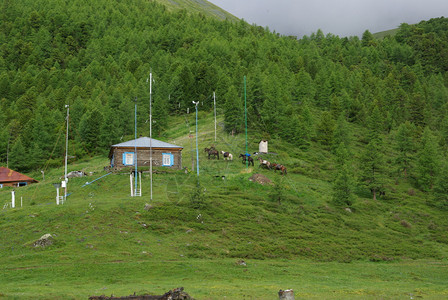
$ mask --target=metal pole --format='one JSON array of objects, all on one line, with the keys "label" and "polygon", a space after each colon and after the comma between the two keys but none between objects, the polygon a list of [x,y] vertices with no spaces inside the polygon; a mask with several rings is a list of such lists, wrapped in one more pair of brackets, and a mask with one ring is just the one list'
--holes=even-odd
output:
[{"label": "metal pole", "polygon": [[[245,114],[245,129],[246,147],[246,151],[245,156],[248,152],[248,148],[247,131],[247,109],[246,92],[246,76],[244,76],[244,96]],[[249,164],[248,158],[246,155],[246,168],[248,168],[248,162]]]},{"label": "metal pole", "polygon": [[214,102],[214,111],[215,125],[214,123],[215,127],[215,143],[217,139],[217,130],[216,132],[217,128],[216,113],[216,101],[215,92],[213,92]]},{"label": "metal pole", "polygon": [[149,117],[150,127],[150,200],[153,200],[153,177],[152,164],[153,166],[152,157],[152,72],[150,72],[150,113]]},{"label": "metal pole", "polygon": [[6,163],[6,167],[9,168],[9,149],[10,137],[9,135],[7,146],[7,150]]},{"label": "metal pole", "polygon": [[197,107],[199,103],[199,101],[196,102],[192,101],[195,105],[196,113],[196,152],[197,170],[197,175],[199,178],[199,162],[198,145],[198,109]]},{"label": "metal pole", "polygon": [[134,176],[135,180],[134,181],[134,195],[137,194],[137,154],[137,140],[136,142],[137,136],[137,96],[135,99],[135,135],[134,146],[135,150],[134,155],[134,172],[135,170]]},{"label": "metal pole", "polygon": [[66,144],[65,163],[65,174],[64,178],[65,182],[64,195],[64,202],[66,201],[67,193],[67,187],[68,183],[67,174],[67,169],[68,151],[68,143],[69,125],[69,105],[65,105],[65,106],[67,109],[66,124]]}]

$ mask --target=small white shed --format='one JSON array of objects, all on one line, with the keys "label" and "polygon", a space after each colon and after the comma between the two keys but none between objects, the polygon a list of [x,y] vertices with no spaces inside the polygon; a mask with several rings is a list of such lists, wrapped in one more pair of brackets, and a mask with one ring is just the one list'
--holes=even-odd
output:
[{"label": "small white shed", "polygon": [[268,153],[268,141],[266,140],[261,140],[259,144],[259,153]]}]

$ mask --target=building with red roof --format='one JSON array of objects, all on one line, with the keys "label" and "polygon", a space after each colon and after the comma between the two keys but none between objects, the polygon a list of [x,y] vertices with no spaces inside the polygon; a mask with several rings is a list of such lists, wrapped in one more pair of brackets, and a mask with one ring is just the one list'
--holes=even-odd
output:
[{"label": "building with red roof", "polygon": [[0,167],[0,187],[6,186],[10,186],[15,187],[25,186],[32,183],[37,183],[38,181],[32,178],[18,172],[17,172],[5,167]]}]

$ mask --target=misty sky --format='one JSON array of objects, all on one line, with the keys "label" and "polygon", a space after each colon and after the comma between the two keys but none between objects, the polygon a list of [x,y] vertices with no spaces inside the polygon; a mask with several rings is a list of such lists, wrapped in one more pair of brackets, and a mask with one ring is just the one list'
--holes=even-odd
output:
[{"label": "misty sky", "polygon": [[256,24],[263,27],[268,26],[271,31],[275,31],[283,35],[295,35],[299,37],[313,33],[320,29],[326,34],[331,33],[341,37],[354,35],[361,36],[366,29],[373,33],[396,28],[402,23],[414,24],[420,21],[443,16],[448,18],[448,0],[207,0],[251,24]]}]

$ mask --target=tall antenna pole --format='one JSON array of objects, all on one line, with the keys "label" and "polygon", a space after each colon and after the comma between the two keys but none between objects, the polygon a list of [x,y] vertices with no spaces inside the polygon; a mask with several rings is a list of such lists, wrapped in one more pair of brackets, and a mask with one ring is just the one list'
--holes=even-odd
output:
[{"label": "tall antenna pole", "polygon": [[195,103],[196,115],[196,152],[197,170],[197,175],[199,178],[199,162],[198,145],[198,107],[199,101],[192,101],[194,105]]},{"label": "tall antenna pole", "polygon": [[214,123],[215,127],[215,143],[217,139],[217,135],[216,131],[217,127],[216,114],[216,101],[215,92],[213,92],[214,104],[214,111],[215,125]]},{"label": "tall antenna pole", "polygon": [[150,75],[149,79],[150,87],[150,112],[149,118],[150,126],[150,200],[153,200],[153,180],[152,175],[153,177],[152,164],[153,166],[152,159],[152,73],[150,70]]},{"label": "tall antenna pole", "polygon": [[66,201],[67,193],[68,178],[67,177],[67,169],[68,151],[68,143],[69,125],[69,105],[65,105],[65,108],[67,108],[66,125],[66,144],[65,163],[65,172],[64,179],[65,183],[64,192],[64,202]]},{"label": "tall antenna pole", "polygon": [[7,150],[6,163],[6,167],[9,168],[9,149],[10,137],[9,135],[7,146]]},{"label": "tall antenna pole", "polygon": [[[247,131],[247,109],[246,92],[246,76],[244,76],[244,96],[245,114],[245,129],[246,147],[246,151],[245,155],[249,154],[248,153],[248,148]],[[246,168],[248,168],[248,162],[249,164],[248,158],[247,156],[246,159]]]},{"label": "tall antenna pole", "polygon": [[135,150],[134,155],[134,172],[135,170],[134,179],[135,183],[134,184],[134,195],[137,194],[137,179],[138,175],[137,168],[137,140],[136,142],[137,138],[137,97],[135,97],[135,135],[134,146]]}]

